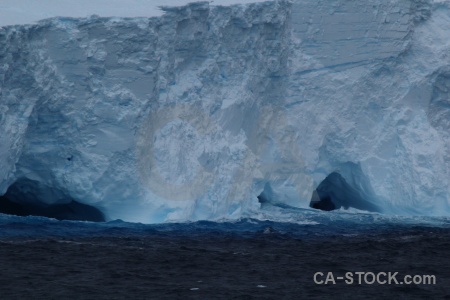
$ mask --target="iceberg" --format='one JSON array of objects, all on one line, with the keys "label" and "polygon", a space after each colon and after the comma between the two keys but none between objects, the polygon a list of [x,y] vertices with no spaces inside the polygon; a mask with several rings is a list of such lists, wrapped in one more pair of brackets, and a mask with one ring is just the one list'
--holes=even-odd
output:
[{"label": "iceberg", "polygon": [[151,223],[169,221],[232,218],[260,209],[261,200],[306,209],[318,194],[316,189],[332,174],[336,174],[342,194],[362,198],[382,213],[411,215],[450,215],[450,39],[450,3],[443,1],[421,0],[331,1],[295,0],[213,7],[207,2],[198,2],[179,7],[165,7],[163,16],[134,18],[104,17],[73,18],[63,17],[47,19],[32,25],[3,26],[0,30],[0,194],[28,195],[16,201],[61,205],[76,202],[97,208],[109,219]]}]

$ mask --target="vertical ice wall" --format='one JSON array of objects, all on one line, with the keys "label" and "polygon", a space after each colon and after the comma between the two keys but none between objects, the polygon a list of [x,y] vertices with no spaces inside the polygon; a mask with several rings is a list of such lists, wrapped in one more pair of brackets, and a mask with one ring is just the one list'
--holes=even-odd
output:
[{"label": "vertical ice wall", "polygon": [[445,214],[449,213],[449,137],[448,132],[449,43],[446,38],[450,25],[448,4],[423,1],[322,1],[298,0],[220,7],[199,3],[177,8],[167,8],[163,18],[125,18],[51,19],[32,26],[17,26],[0,28],[0,194],[16,181],[33,182],[28,188],[41,202],[58,203],[72,199],[101,208],[109,218],[120,218],[131,221],[158,222],[170,219],[206,219],[238,216],[244,211],[258,210],[258,197],[264,190],[270,201],[307,208],[314,190],[330,173],[338,172],[349,185],[386,212],[402,213]]},{"label": "vertical ice wall", "polygon": [[[443,66],[448,66],[449,58],[445,53],[449,50],[449,43],[443,39],[450,27],[448,6],[424,1],[372,1],[368,2],[352,1],[298,1],[292,8],[293,35],[297,42],[290,81],[291,113],[289,119],[300,125],[302,151],[316,182],[323,179],[332,170],[340,171],[349,181],[355,176],[369,185],[375,201],[382,205],[386,212],[446,214],[448,210],[449,190],[448,138],[442,129],[438,127],[430,116],[430,107],[435,107],[436,84],[441,76]],[[438,114],[442,116],[446,111],[441,104]]]}]

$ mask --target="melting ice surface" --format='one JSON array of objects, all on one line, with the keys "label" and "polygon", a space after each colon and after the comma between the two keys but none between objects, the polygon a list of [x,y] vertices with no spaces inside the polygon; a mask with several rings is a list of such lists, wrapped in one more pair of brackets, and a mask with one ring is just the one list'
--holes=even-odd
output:
[{"label": "melting ice surface", "polygon": [[[120,219],[145,223],[252,218],[264,213],[264,206],[307,208],[316,195],[337,199],[344,207],[371,208],[384,214],[450,216],[450,38],[450,4],[446,1],[416,0],[334,1],[297,0],[293,1],[275,1],[233,6],[213,6],[206,2],[165,9],[162,16],[133,18],[101,17],[48,19],[33,25],[3,26],[0,32],[0,195],[18,195],[15,200],[21,204],[64,205],[75,201],[100,209],[108,220]],[[291,208],[287,208],[280,213],[270,212],[281,220],[291,215]],[[350,216],[349,220],[360,218],[391,220],[377,215]],[[305,223],[326,216],[317,211],[313,220],[308,219],[309,210],[304,210]],[[340,218],[340,211],[323,218]],[[331,174],[336,174],[330,184],[324,184]]]}]

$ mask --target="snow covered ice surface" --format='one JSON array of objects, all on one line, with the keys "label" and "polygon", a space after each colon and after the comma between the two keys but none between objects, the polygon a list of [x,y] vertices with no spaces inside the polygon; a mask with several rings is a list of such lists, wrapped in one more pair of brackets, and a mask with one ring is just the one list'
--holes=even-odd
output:
[{"label": "snow covered ice surface", "polygon": [[[39,201],[51,204],[74,200],[100,208],[109,219],[145,222],[231,218],[260,214],[260,194],[271,203],[307,208],[314,190],[331,173],[338,172],[354,190],[389,214],[449,215],[450,171],[450,4],[445,1],[405,0],[351,1],[337,0],[327,1],[297,0],[292,2],[275,1],[233,6],[216,6],[203,2],[176,8],[166,8],[163,15],[147,12],[139,18],[101,17],[47,19],[33,25],[2,26],[0,32],[0,194],[6,193],[9,187],[18,182],[25,201]],[[27,22],[60,13],[57,4],[44,17],[39,10]],[[12,9],[7,0],[0,4],[1,13]],[[123,10],[123,17],[135,16],[135,12]],[[134,1],[139,8],[146,1]],[[117,14],[109,10],[104,16]]]}]

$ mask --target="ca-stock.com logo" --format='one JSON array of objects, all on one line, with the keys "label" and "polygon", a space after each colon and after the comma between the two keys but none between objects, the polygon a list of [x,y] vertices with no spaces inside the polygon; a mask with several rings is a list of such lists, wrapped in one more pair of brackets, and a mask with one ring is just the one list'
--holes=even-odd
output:
[{"label": "ca-stock.com logo", "polygon": [[172,200],[180,200],[193,199],[205,191],[206,186],[211,183],[211,173],[201,165],[198,159],[204,151],[203,138],[210,136],[208,130],[211,130],[212,123],[205,114],[200,114],[191,106],[182,104],[165,107],[159,109],[149,115],[142,127],[138,142],[138,167],[142,183],[154,193],[164,198]]},{"label": "ca-stock.com logo", "polygon": [[316,272],[313,276],[314,283],[318,285],[334,285],[340,283],[351,285],[371,285],[375,284],[380,285],[417,285],[421,284],[426,285],[436,285],[436,275],[400,275],[399,272],[348,272],[338,275],[332,272]]},{"label": "ca-stock.com logo", "polygon": [[[286,147],[286,153],[279,154],[286,160],[282,162],[272,161],[261,162],[261,152],[271,148],[271,143],[276,145],[286,143],[286,135],[280,135],[278,131],[289,132],[285,129],[287,125],[285,112],[270,105],[259,107],[259,115],[255,116],[255,124],[251,129],[247,129],[238,122],[231,124],[228,120],[225,126],[215,119],[203,108],[201,102],[196,103],[181,103],[171,104],[155,109],[147,116],[140,129],[137,144],[137,155],[138,169],[141,183],[153,193],[165,199],[179,201],[195,200],[213,191],[215,196],[223,202],[229,199],[240,199],[251,190],[255,180],[266,179],[270,176],[289,176],[289,168],[298,168],[304,164],[300,156],[294,156],[301,151],[293,151],[297,145]],[[276,141],[267,139],[270,129],[274,131],[272,135],[276,138],[283,139],[283,141]],[[235,116],[236,111],[228,112],[228,117]],[[243,110],[243,117],[250,112]],[[244,109],[250,110],[255,108],[249,107]],[[291,138],[293,145],[296,139]]]}]

